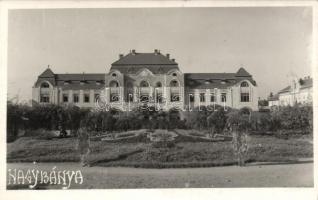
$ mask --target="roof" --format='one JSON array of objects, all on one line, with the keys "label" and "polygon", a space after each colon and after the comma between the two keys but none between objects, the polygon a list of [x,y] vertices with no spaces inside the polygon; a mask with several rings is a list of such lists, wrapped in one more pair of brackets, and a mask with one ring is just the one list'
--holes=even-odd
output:
[{"label": "roof", "polygon": [[117,70],[124,74],[135,74],[139,72],[143,69],[145,68],[149,70],[154,74],[164,74],[168,72],[173,69],[179,69],[178,66],[153,66],[149,65],[151,66],[135,66],[131,67],[127,66],[120,66],[112,67],[111,70]]},{"label": "roof", "polygon": [[275,101],[279,100],[279,96],[280,95],[276,94],[272,96],[270,96],[268,97],[268,101]]},{"label": "roof", "polygon": [[79,90],[96,89],[103,89],[105,85],[105,83],[104,82],[90,81],[86,81],[81,83],[81,81],[73,81],[67,84],[66,85],[64,81],[58,81],[57,85],[61,87],[64,90]]},{"label": "roof", "polygon": [[80,74],[56,74],[57,85],[61,87],[64,90],[78,90],[97,89],[101,89],[103,88],[105,84],[104,82],[105,78],[105,74],[89,74],[84,73]]},{"label": "roof", "polygon": [[240,68],[237,73],[186,73],[184,74],[185,80],[185,86],[188,87],[198,89],[219,88],[226,88],[236,84],[237,83],[243,80],[249,80],[253,85],[257,85],[255,81],[252,77],[244,68]]},{"label": "roof", "polygon": [[90,74],[85,73],[82,73],[78,74],[56,74],[55,76],[58,82],[59,81],[64,81],[85,80],[95,80],[93,81],[104,80],[105,78],[105,74],[101,73],[88,73]]},{"label": "roof", "polygon": [[281,93],[289,92],[291,90],[291,86],[288,86],[284,88],[279,91],[278,94]]},{"label": "roof", "polygon": [[245,77],[251,77],[251,75],[242,67],[237,71],[236,76]]},{"label": "roof", "polygon": [[[303,79],[299,79],[300,89],[303,89],[308,88],[313,86],[313,79],[311,78],[307,78]],[[291,91],[291,87],[290,85],[282,89],[278,92],[278,94],[283,93],[289,92]]]},{"label": "roof", "polygon": [[177,63],[173,60],[166,56],[161,54],[160,52],[154,53],[136,53],[138,52],[133,53],[131,52],[113,63],[112,62],[112,66],[121,65],[177,65]]},{"label": "roof", "polygon": [[70,89],[75,90],[84,89],[82,90],[89,89],[100,89],[104,87],[105,75],[104,73],[89,73],[67,74],[54,74],[52,70],[48,67],[39,77],[39,78],[35,84],[36,85],[40,84],[42,80],[46,80],[46,78],[50,78],[50,82],[54,85],[60,86],[63,90],[67,90]]},{"label": "roof", "polygon": [[44,78],[50,78],[54,77],[54,75],[53,71],[49,68],[47,68],[43,73],[39,75],[39,77]]},{"label": "roof", "polygon": [[302,81],[303,82],[299,84],[301,85],[300,88],[302,89],[310,87],[314,86],[313,85],[313,79],[311,78],[304,78],[306,79],[301,79]]},{"label": "roof", "polygon": [[165,55],[161,54],[157,49],[154,53],[138,53],[133,50],[134,51],[120,58],[116,62],[112,63],[111,70],[118,70],[122,73],[127,74],[134,74],[141,70],[141,69],[146,68],[155,74],[161,74],[166,73],[171,70],[174,69],[179,69],[178,65],[175,61],[174,59],[170,59],[170,56]]}]

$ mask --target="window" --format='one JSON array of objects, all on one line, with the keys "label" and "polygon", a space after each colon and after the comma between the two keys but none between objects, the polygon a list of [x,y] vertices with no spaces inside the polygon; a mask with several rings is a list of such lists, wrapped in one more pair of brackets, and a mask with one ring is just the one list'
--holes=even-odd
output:
[{"label": "window", "polygon": [[133,94],[131,94],[129,93],[127,97],[127,101],[129,102],[133,102]]},{"label": "window", "polygon": [[172,76],[176,77],[178,75],[176,73],[172,73]]},{"label": "window", "polygon": [[117,81],[114,80],[110,82],[109,85],[111,87],[119,87],[119,85]]},{"label": "window", "polygon": [[119,100],[119,95],[117,94],[111,94],[110,97],[110,102],[118,102]]},{"label": "window", "polygon": [[214,93],[211,93],[210,96],[210,100],[211,102],[215,102],[215,98]]},{"label": "window", "polygon": [[89,94],[84,94],[84,103],[89,103],[90,101]]},{"label": "window", "polygon": [[117,76],[116,73],[112,73],[112,76],[115,77]]},{"label": "window", "polygon": [[223,85],[227,83],[227,81],[225,80],[221,80],[221,84]]},{"label": "window", "polygon": [[189,94],[189,100],[190,102],[194,102],[194,95],[193,94]]},{"label": "window", "polygon": [[178,94],[171,94],[171,99],[170,97],[171,101],[172,102],[176,102],[180,101],[180,95]]},{"label": "window", "polygon": [[68,94],[63,94],[63,102],[68,102]]},{"label": "window", "polygon": [[178,81],[176,80],[172,80],[170,83],[170,87],[178,87],[179,85]]},{"label": "window", "polygon": [[205,102],[205,94],[204,93],[200,93],[200,102]]},{"label": "window", "polygon": [[156,87],[162,87],[162,83],[161,82],[157,82],[156,85]]},{"label": "window", "polygon": [[74,103],[78,103],[79,101],[79,95],[77,94],[73,94],[73,101]]},{"label": "window", "polygon": [[146,81],[141,81],[140,83],[140,87],[149,87],[149,83]]},{"label": "window", "polygon": [[241,87],[249,87],[249,84],[246,82],[242,82],[241,85]]},{"label": "window", "polygon": [[241,86],[240,90],[241,102],[248,102],[250,101],[249,92],[250,94],[249,88],[250,90],[249,85],[245,80],[244,82],[242,82],[240,86]]},{"label": "window", "polygon": [[221,96],[221,102],[226,102],[226,93],[222,93]]},{"label": "window", "polygon": [[49,95],[43,94],[40,96],[40,102],[45,103],[49,103],[50,100]]},{"label": "window", "polygon": [[249,93],[241,93],[241,102],[249,102]]},{"label": "window", "polygon": [[99,95],[100,94],[96,93],[95,92],[94,97],[95,102],[99,99]]},{"label": "window", "polygon": [[156,100],[157,103],[162,103],[163,102],[162,95],[158,94],[160,95],[157,95]]},{"label": "window", "polygon": [[50,87],[48,83],[46,82],[45,82],[41,84],[41,88],[49,88]]}]

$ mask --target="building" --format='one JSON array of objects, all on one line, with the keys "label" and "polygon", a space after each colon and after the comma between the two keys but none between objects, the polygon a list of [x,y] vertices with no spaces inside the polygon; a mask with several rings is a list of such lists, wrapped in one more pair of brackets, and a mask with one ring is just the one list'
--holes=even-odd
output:
[{"label": "building", "polygon": [[304,105],[305,104],[312,104],[313,100],[312,98],[313,92],[313,80],[309,76],[304,78],[298,79],[294,79],[292,80],[290,85],[286,87],[281,90],[276,94],[268,97],[269,105],[270,107],[277,106],[285,106],[290,105],[292,106],[296,104],[300,104]]},{"label": "building", "polygon": [[154,105],[165,110],[173,108],[183,109],[191,107],[213,105],[217,104],[237,108],[247,107],[253,110],[257,110],[257,103],[258,99],[256,82],[253,78],[244,68],[240,68],[236,73],[182,73],[175,59],[171,59],[169,54],[163,55],[158,49],[151,53],[138,53],[132,49],[129,54],[125,55],[120,54],[119,59],[112,64],[108,73],[94,74],[56,74],[49,68],[39,75],[33,87],[33,101],[43,104],[48,103],[59,104],[72,103],[81,107],[107,106],[114,107],[123,110],[129,109],[141,104]]}]

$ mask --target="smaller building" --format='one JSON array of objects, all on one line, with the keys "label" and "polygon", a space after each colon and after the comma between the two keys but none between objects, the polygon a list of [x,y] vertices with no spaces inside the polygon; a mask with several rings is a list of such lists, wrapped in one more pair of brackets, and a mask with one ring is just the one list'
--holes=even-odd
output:
[{"label": "smaller building", "polygon": [[292,106],[296,104],[300,104],[304,105],[308,104],[312,104],[313,98],[312,100],[313,90],[313,82],[312,78],[310,76],[298,79],[293,79],[290,85],[286,87],[281,90],[276,94],[268,97],[269,107],[278,106],[288,106],[288,105]]}]

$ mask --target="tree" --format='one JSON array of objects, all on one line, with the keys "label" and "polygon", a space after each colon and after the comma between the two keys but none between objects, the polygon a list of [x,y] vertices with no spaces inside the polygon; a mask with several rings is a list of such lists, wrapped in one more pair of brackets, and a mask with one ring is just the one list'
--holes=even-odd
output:
[{"label": "tree", "polygon": [[225,127],[226,123],[226,114],[224,110],[225,109],[219,109],[211,113],[207,118],[207,125],[210,130],[210,134],[212,138],[214,134],[216,133],[214,132],[222,132]]}]

